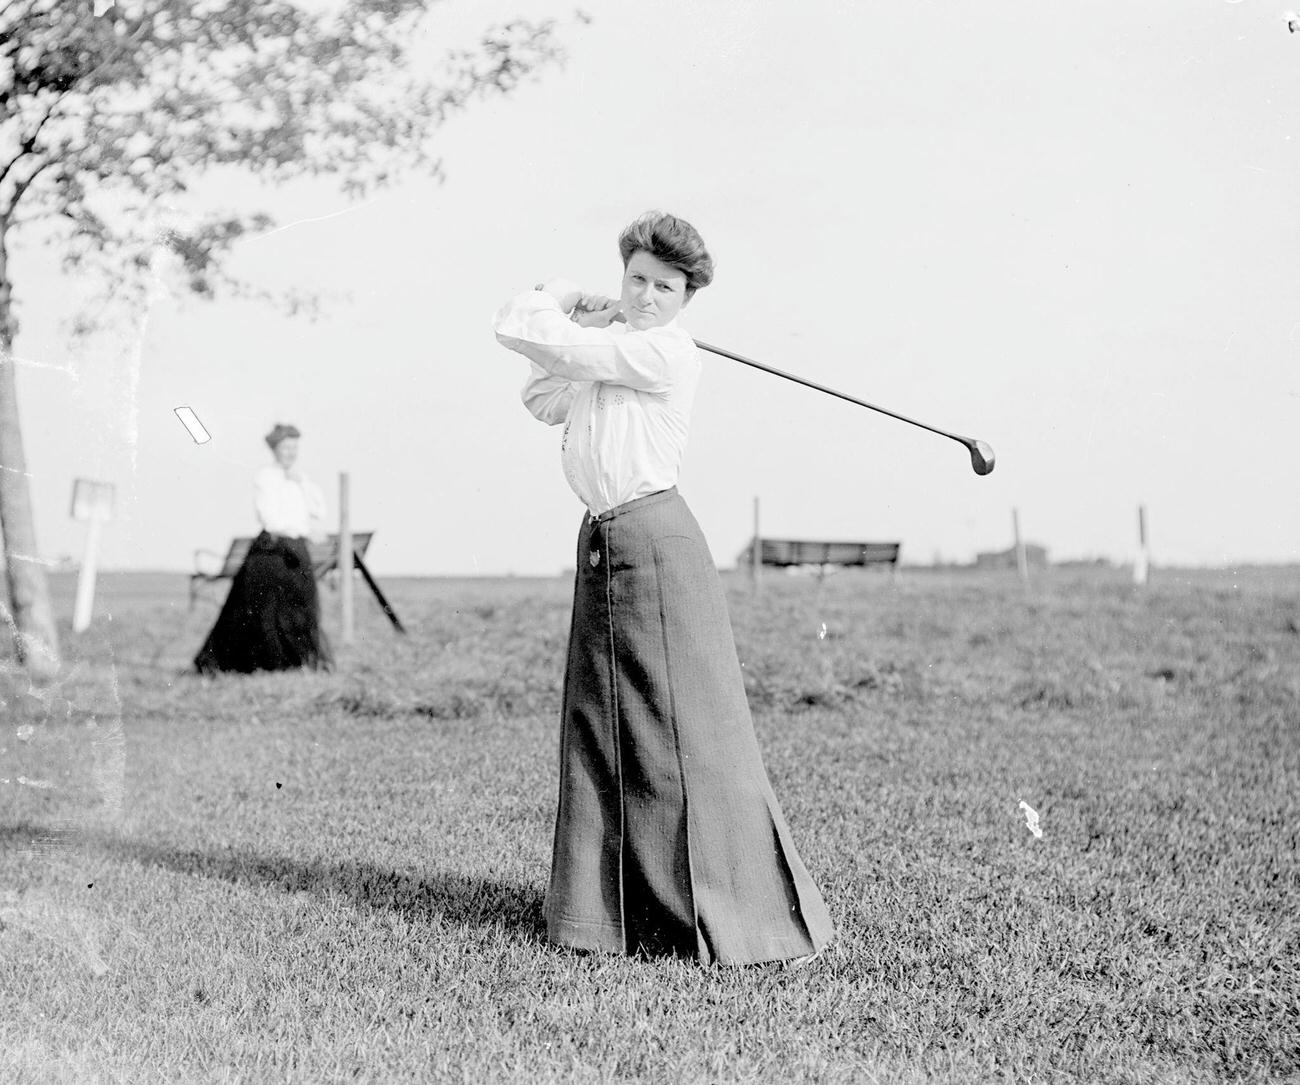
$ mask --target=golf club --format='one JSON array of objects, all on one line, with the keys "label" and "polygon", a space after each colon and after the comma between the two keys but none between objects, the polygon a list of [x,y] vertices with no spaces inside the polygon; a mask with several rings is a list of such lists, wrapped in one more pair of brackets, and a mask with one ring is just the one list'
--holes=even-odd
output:
[{"label": "golf club", "polygon": [[[701,341],[695,340],[696,345],[701,349],[725,358],[735,361],[880,413],[955,441],[966,447],[970,455],[972,468],[977,475],[984,476],[992,472],[995,465],[995,453],[991,446],[985,442],[972,438],[951,433],[847,394]],[[620,313],[612,319],[617,322],[625,323],[625,317]]]},{"label": "golf club", "polygon": [[975,474],[983,476],[991,473],[995,465],[995,451],[985,442],[972,438],[951,433],[847,394],[701,341],[695,340],[697,346],[701,349],[861,406],[958,442],[968,449]]}]

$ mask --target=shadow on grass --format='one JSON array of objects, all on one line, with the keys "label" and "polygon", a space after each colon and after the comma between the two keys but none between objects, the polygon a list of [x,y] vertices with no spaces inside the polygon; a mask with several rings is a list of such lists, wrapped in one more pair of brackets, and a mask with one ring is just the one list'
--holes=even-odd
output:
[{"label": "shadow on grass", "polygon": [[418,922],[437,918],[462,927],[502,929],[530,941],[542,941],[543,928],[541,892],[532,887],[468,874],[440,872],[405,874],[362,861],[305,861],[282,855],[264,856],[243,849],[216,854],[118,840],[111,849],[147,866],[156,866],[182,874],[220,879],[227,882],[272,887],[287,893],[307,893],[325,900],[342,898],[360,909],[395,912]]},{"label": "shadow on grass", "polygon": [[[217,852],[178,848],[172,845],[131,840],[105,834],[73,832],[59,837],[58,844],[78,846],[110,857],[189,876],[216,879],[233,884],[277,889],[287,894],[305,893],[325,901],[342,899],[358,909],[395,912],[417,922],[436,918],[461,927],[500,930],[528,942],[544,942],[541,891],[538,887],[474,875],[448,872],[404,873],[359,860],[324,861],[263,854],[244,848]],[[51,829],[31,824],[0,826],[0,844],[38,847],[51,843]]]}]

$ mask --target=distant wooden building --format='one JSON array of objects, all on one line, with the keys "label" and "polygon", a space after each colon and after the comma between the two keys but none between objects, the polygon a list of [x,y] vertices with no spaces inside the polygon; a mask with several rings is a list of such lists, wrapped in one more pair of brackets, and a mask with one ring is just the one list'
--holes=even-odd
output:
[{"label": "distant wooden building", "polygon": [[[988,569],[1018,569],[1016,549],[1012,547],[1006,550],[993,552],[981,552],[976,555],[975,564],[977,568]],[[1026,543],[1024,548],[1027,565],[1031,568],[1045,568],[1050,564],[1047,549],[1041,545]]]}]

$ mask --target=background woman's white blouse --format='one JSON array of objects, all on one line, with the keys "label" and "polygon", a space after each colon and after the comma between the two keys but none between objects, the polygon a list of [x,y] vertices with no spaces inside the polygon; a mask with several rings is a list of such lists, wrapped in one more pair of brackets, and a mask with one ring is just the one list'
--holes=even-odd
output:
[{"label": "background woman's white blouse", "polygon": [[323,494],[315,484],[303,476],[291,479],[280,466],[269,466],[259,471],[255,479],[255,511],[262,528],[269,533],[297,538],[305,538],[319,534],[324,523],[326,512]]},{"label": "background woman's white blouse", "polygon": [[533,369],[521,396],[533,416],[550,425],[565,424],[561,448],[562,466],[571,487],[594,516],[633,499],[675,486],[689,431],[689,420],[701,368],[699,351],[691,337],[676,322],[639,332],[619,323],[606,328],[584,328],[570,320],[550,294],[532,290],[511,300],[495,316],[493,326],[498,342],[530,359]]}]

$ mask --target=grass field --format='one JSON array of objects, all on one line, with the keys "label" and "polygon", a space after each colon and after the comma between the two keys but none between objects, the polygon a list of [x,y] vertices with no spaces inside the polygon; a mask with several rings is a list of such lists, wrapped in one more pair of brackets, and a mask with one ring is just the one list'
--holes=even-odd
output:
[{"label": "grass field", "polygon": [[[104,576],[97,624],[80,640],[64,630],[69,666],[58,687],[35,694],[5,664],[0,693],[0,1082],[547,1082],[1300,1081],[1300,569],[1158,575],[1140,592],[1114,571],[1050,571],[1026,589],[1011,575],[913,572],[768,579],[756,599],[740,579],[728,582],[736,633],[766,764],[805,861],[824,891],[839,930],[833,951],[804,970],[737,969],[577,955],[547,946],[539,923],[553,815],[558,705],[570,586],[557,580],[397,581],[384,585],[412,635],[397,638],[369,599],[359,595],[359,640],[334,673],[203,680],[181,674],[216,612],[211,601],[187,614],[182,577]],[[1028,832],[1021,799],[1040,813],[1042,838]],[[70,584],[60,581],[60,613],[69,614]]]}]

